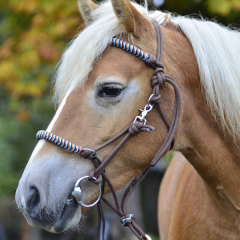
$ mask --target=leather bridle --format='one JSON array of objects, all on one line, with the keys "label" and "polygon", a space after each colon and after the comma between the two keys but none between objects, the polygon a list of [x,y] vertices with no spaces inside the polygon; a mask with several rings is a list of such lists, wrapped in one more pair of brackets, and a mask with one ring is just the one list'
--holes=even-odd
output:
[{"label": "leather bridle", "polygon": [[[167,151],[173,147],[174,141],[174,137],[176,133],[180,117],[181,103],[180,93],[176,83],[171,77],[164,74],[164,68],[162,63],[163,39],[161,27],[159,25],[154,19],[152,22],[155,27],[157,38],[157,54],[156,58],[152,55],[144,52],[135,46],[122,40],[115,38],[111,39],[110,45],[120,48],[140,58],[150,67],[155,71],[151,80],[151,85],[153,90],[148,100],[148,102],[142,111],[141,115],[136,117],[135,120],[116,136],[106,142],[98,148],[94,149],[83,148],[60,137],[45,131],[40,131],[36,134],[37,139],[44,139],[68,150],[76,153],[80,153],[81,157],[91,160],[94,165],[95,169],[90,172],[89,175],[79,179],[75,185],[74,190],[72,194],[80,205],[86,207],[90,207],[96,204],[98,205],[99,220],[98,229],[98,239],[100,236],[100,232],[102,232],[102,240],[104,239],[105,222],[101,207],[101,199],[114,211],[120,216],[122,225],[129,227],[139,240],[150,239],[135,222],[134,214],[128,214],[126,208],[128,198],[137,186],[144,178],[152,167],[156,165],[160,158],[164,156]],[[114,188],[106,174],[105,170],[111,161],[131,136],[138,134],[142,131],[149,132],[155,128],[146,124],[146,117],[148,112],[152,110],[155,104],[159,113],[168,131],[167,137],[148,167],[144,168],[141,175],[133,179],[122,197],[121,206],[119,204]],[[175,95],[175,99],[173,116],[171,124],[169,124],[161,108],[160,104],[161,96],[159,91],[165,82],[171,84],[174,89]],[[81,181],[86,178],[99,186],[99,198],[94,204],[86,205],[82,202],[82,192],[80,186]],[[97,158],[96,153],[125,134],[125,136],[114,149],[102,162]],[[102,196],[104,191],[105,182],[107,183],[113,195],[115,206],[114,206]]]}]

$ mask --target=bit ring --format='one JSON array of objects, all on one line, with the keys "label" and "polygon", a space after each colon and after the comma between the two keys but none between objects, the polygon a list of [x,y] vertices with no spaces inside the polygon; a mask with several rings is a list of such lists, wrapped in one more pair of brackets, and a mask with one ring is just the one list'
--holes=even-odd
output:
[{"label": "bit ring", "polygon": [[[76,200],[80,205],[86,208],[89,208],[97,204],[101,198],[102,194],[102,192],[101,183],[98,184],[99,190],[99,194],[98,198],[94,203],[87,205],[82,202],[83,197],[81,187],[80,189],[80,184],[82,180],[89,178],[89,176],[85,176],[77,180],[76,184],[75,184],[73,192],[71,194]],[[94,180],[98,180],[94,177],[93,178]]]}]

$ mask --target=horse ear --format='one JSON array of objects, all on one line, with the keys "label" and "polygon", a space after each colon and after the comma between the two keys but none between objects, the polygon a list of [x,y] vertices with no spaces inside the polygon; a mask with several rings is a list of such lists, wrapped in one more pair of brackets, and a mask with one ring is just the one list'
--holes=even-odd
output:
[{"label": "horse ear", "polygon": [[137,36],[141,35],[140,34],[139,32],[140,30],[140,26],[142,26],[146,21],[146,20],[131,3],[127,0],[111,0],[113,7],[115,13],[124,32],[131,33],[132,33]]},{"label": "horse ear", "polygon": [[99,6],[92,1],[90,0],[78,0],[78,6],[80,13],[81,14],[85,24],[88,26],[93,20],[92,15],[92,11],[99,7]]}]

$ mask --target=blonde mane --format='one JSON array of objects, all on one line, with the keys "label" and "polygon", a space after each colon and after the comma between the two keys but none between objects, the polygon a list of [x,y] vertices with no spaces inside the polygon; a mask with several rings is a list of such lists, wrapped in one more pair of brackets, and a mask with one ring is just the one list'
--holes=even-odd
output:
[{"label": "blonde mane", "polygon": [[[101,56],[108,46],[109,41],[112,37],[121,35],[122,31],[118,23],[118,21],[113,10],[111,2],[105,2],[100,5],[92,14],[95,20],[86,28],[78,35],[74,38],[67,49],[63,55],[61,60],[55,77],[54,92],[54,99],[56,103],[59,103],[69,88],[79,87],[84,84],[90,71],[91,71],[94,64]],[[138,11],[147,18],[149,18],[149,15],[147,9],[137,4],[133,4],[138,10]]]},{"label": "blonde mane", "polygon": [[[183,32],[192,44],[196,59],[199,67],[199,71],[203,92],[215,118],[220,124],[223,131],[235,135],[240,136],[240,99],[239,95],[240,91],[240,34],[238,30],[232,30],[226,27],[221,26],[214,22],[179,16],[174,18],[169,14],[158,11],[153,12],[149,12],[147,8],[134,3],[132,3],[139,12],[148,19],[154,18],[160,25],[164,25],[169,19]],[[109,39],[122,34],[122,30],[119,25],[110,2],[105,2],[91,14],[95,19],[90,26],[86,28],[78,35],[73,40],[65,52],[58,66],[55,79],[54,88],[54,100],[58,104],[69,88],[73,89],[83,85],[94,64],[101,56],[108,46]]]}]

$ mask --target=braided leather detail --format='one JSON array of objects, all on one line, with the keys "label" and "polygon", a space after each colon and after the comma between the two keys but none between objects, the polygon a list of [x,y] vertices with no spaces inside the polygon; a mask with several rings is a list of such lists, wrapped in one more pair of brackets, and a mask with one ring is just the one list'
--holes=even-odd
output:
[{"label": "braided leather detail", "polygon": [[151,129],[153,131],[155,128],[151,126],[143,124],[145,123],[143,122],[136,121],[135,123],[131,123],[133,124],[129,127],[128,131],[131,136],[135,135],[141,132],[142,131],[148,132],[149,133]]},{"label": "braided leather detail", "polygon": [[97,180],[93,178],[95,178],[94,174],[95,176],[95,173],[93,169],[89,174],[89,176],[88,180],[94,182],[96,184],[102,183],[103,180],[102,175],[99,176]]},{"label": "braided leather detail", "polygon": [[153,69],[154,69],[154,73],[151,79],[151,85],[153,89],[153,95],[150,100],[150,103],[155,104],[156,104],[160,103],[161,99],[161,94],[160,96],[159,90],[163,85],[165,83],[166,79],[164,72],[164,67],[162,63],[158,61],[157,60],[155,57],[150,54],[149,53],[149,57],[145,62],[146,64]]},{"label": "braided leather detail", "polygon": [[80,156],[86,159],[89,158],[89,157],[92,153],[92,151],[88,150],[83,149],[85,150],[80,152]]},{"label": "braided leather detail", "polygon": [[131,44],[117,38],[112,38],[110,42],[110,45],[113,46],[120,48],[138,57],[144,61],[149,58],[149,54],[144,52],[144,51],[137,47]]},{"label": "braided leather detail", "polygon": [[83,148],[67,140],[60,138],[62,137],[57,136],[52,133],[42,130],[41,130],[37,132],[36,137],[38,140],[43,139],[44,139],[55,144],[72,152],[77,153],[81,153]]},{"label": "braided leather detail", "polygon": [[161,66],[162,64],[158,62],[155,63],[157,63],[154,73],[153,77],[151,79],[151,85],[153,89],[154,87],[154,86],[158,84],[160,89],[163,85],[165,81],[165,79],[164,70],[162,66]]},{"label": "braided leather detail", "polygon": [[132,223],[135,219],[134,215],[132,214],[126,214],[126,215],[120,218],[120,223],[121,221],[122,225],[126,227],[130,224],[132,224]]}]

